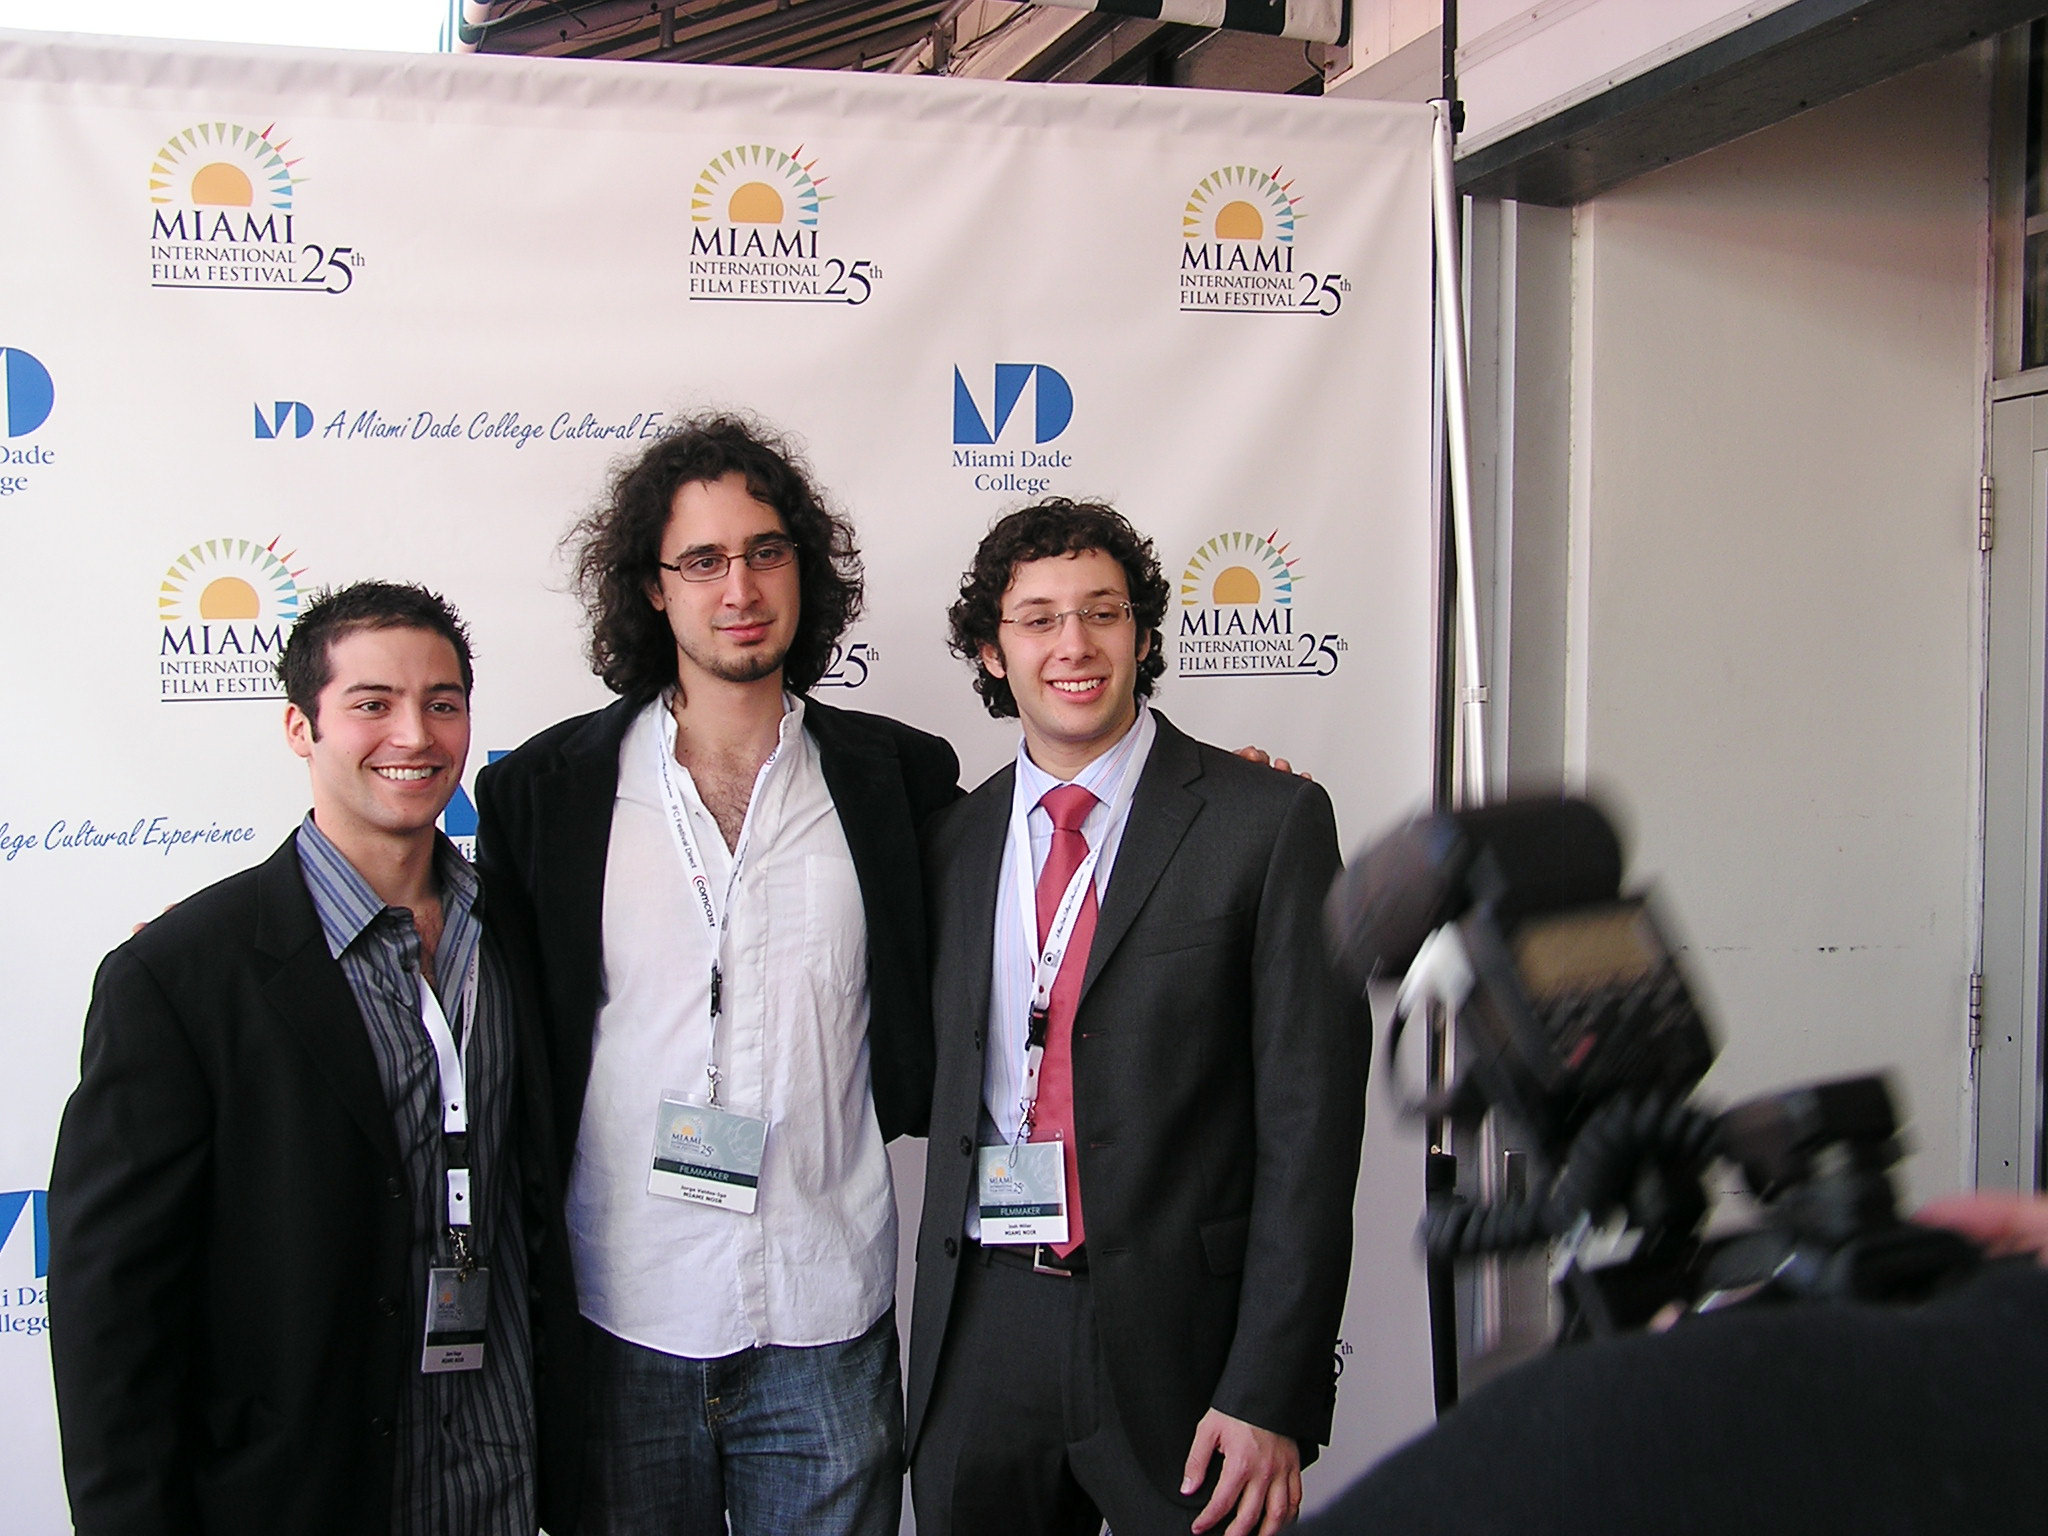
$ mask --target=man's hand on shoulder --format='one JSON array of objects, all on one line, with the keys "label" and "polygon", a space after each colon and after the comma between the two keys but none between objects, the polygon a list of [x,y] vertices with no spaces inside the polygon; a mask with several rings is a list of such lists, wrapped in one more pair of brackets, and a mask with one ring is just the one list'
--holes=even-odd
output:
[{"label": "man's hand on shoulder", "polygon": [[1283,773],[1295,774],[1303,779],[1312,781],[1312,775],[1304,770],[1297,772],[1287,759],[1274,757],[1258,745],[1247,745],[1236,750],[1235,755],[1249,762],[1262,766],[1270,766]]},{"label": "man's hand on shoulder", "polygon": [[1302,1497],[1300,1454],[1295,1441],[1210,1408],[1200,1421],[1184,1468],[1183,1494],[1193,1493],[1200,1486],[1213,1455],[1222,1454],[1223,1464],[1214,1494],[1190,1528],[1199,1536],[1235,1513],[1224,1536],[1271,1536],[1297,1519]]}]

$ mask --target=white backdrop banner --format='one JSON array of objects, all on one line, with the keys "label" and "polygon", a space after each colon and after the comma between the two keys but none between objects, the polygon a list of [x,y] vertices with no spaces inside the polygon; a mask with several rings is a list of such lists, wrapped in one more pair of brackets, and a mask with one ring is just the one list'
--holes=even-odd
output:
[{"label": "white backdrop banner", "polygon": [[[8,747],[0,761],[0,943],[7,1068],[0,1085],[0,1455],[10,1532],[64,1531],[45,1332],[46,1173],[95,964],[138,920],[267,853],[305,809],[305,771],[283,746],[272,660],[302,601],[320,586],[373,575],[426,581],[458,602],[477,639],[474,768],[554,720],[605,701],[586,668],[556,541],[615,463],[685,411],[740,406],[793,433],[863,541],[870,599],[820,694],[948,734],[975,783],[1014,750],[1014,726],[988,720],[943,644],[943,611],[991,518],[1046,493],[1108,498],[1154,538],[1174,591],[1160,704],[1180,725],[1227,746],[1258,741],[1328,784],[1352,843],[1427,798],[1433,637],[1427,110],[1246,95],[652,66],[0,40],[0,638]],[[1310,1485],[1326,1493],[1428,1414],[1421,1288],[1412,1252],[1421,1158],[1374,1112],[1335,1445]],[[474,829],[466,795],[446,818],[458,839]]]}]

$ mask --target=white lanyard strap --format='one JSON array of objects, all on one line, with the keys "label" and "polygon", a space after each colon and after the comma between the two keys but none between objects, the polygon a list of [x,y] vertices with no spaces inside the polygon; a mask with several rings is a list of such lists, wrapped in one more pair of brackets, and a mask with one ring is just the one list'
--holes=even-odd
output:
[{"label": "white lanyard strap", "polygon": [[[1056,908],[1033,967],[1031,1010],[1035,1016],[1048,1008],[1052,991],[1079,918],[1100,857],[1100,845],[1090,849],[1071,877]],[[1035,945],[1037,933],[1036,892],[1034,887],[1028,907],[1020,906],[1025,913],[1029,940]]]},{"label": "white lanyard strap", "polygon": [[[1034,964],[1024,1071],[1020,1100],[1019,1144],[1030,1138],[1048,1032],[1050,996],[1090,890],[1101,848],[1092,846],[1069,880],[1046,933],[1045,943]],[[1028,939],[1036,941],[1035,889],[1030,903]]]},{"label": "white lanyard strap", "polygon": [[672,712],[663,708],[664,730],[656,739],[659,773],[669,829],[709,939],[712,955],[709,985],[709,1033],[707,1038],[705,1072],[710,1106],[718,1107],[721,1076],[716,1055],[718,1025],[723,1008],[723,949],[754,825],[751,804],[759,799],[762,784],[780,753],[780,741],[757,773],[749,808],[732,860],[722,900],[714,902],[707,868],[695,838],[686,801],[675,775],[676,724]]},{"label": "white lanyard strap", "polygon": [[[421,1021],[435,1051],[437,1083],[442,1104],[442,1128],[445,1138],[467,1137],[466,1061],[464,1047],[475,1022],[479,979],[479,956],[473,953],[465,977],[461,1005],[463,1033],[460,1043],[422,969],[419,979]],[[471,1223],[466,1146],[461,1142],[450,1142],[447,1173],[447,1215],[450,1228],[467,1228]]]}]

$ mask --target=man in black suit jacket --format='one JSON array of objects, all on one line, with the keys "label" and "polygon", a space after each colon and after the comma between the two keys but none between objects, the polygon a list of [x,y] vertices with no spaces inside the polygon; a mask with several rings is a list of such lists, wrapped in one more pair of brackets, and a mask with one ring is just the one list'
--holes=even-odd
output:
[{"label": "man in black suit jacket", "polygon": [[[313,813],[267,861],[189,898],[108,955],[85,1024],[82,1077],[62,1120],[51,1181],[50,1338],[67,1483],[77,1530],[90,1536],[531,1534],[536,1516],[562,1536],[573,1529],[576,1429],[575,1318],[546,1108],[536,997],[517,953],[475,922],[475,877],[434,825],[463,772],[471,679],[466,636],[442,600],[417,588],[365,582],[318,600],[302,614],[283,658],[289,741],[311,766]],[[460,1228],[481,1269],[481,1365],[447,1372],[424,1351],[430,1267],[456,1265],[436,1054],[425,1030],[420,971],[466,1041],[470,1194]]]},{"label": "man in black suit jacket", "polygon": [[1907,1306],[1838,1300],[1733,1307],[1684,1319],[1667,1332],[1608,1338],[1547,1353],[1488,1382],[1423,1434],[1391,1453],[1302,1529],[1302,1536],[1633,1536],[1652,1531],[1662,1536],[1833,1536],[1842,1532],[1968,1532],[1975,1536],[2032,1536],[2042,1528],[2040,1456],[2048,1435],[2048,1204],[2040,1196],[1988,1191],[1939,1199],[1914,1219],[1961,1232],[2001,1260],[1922,1304]]},{"label": "man in black suit jacket", "polygon": [[[913,1491],[921,1534],[1094,1531],[1105,1514],[1116,1533],[1278,1530],[1299,1508],[1299,1467],[1328,1436],[1334,1397],[1333,1351],[1347,1280],[1370,1027],[1323,966],[1317,926],[1321,899],[1340,865],[1331,805],[1320,787],[1194,742],[1140,703],[1163,668],[1159,631],[1168,595],[1150,544],[1107,506],[1058,500],[1011,514],[985,537],[951,614],[953,649],[978,665],[977,687],[993,714],[1022,716],[1020,758],[934,822],[927,841],[938,1059],[913,1318],[909,1392]],[[1045,1104],[1063,1094],[1065,1201],[1082,1237],[1016,1246],[981,1241],[1027,1140],[1046,1140]],[[1079,829],[1096,864],[1093,938],[1060,948],[1054,898],[1087,906],[1083,874],[1043,876],[1059,833],[1040,807],[1073,783],[1093,798]],[[1073,997],[1062,1066],[1061,990]]]},{"label": "man in black suit jacket", "polygon": [[[584,1509],[591,1530],[773,1534],[895,1536],[901,1495],[901,1401],[893,1309],[896,1239],[885,1139],[925,1131],[933,1059],[917,827],[957,794],[957,759],[944,741],[881,717],[836,709],[809,698],[861,603],[860,565],[850,535],[785,446],[735,417],[685,422],[618,474],[609,501],[575,531],[593,665],[620,701],[544,731],[479,777],[479,859],[494,903],[511,913],[542,974],[574,1254],[591,1364]],[[752,1163],[709,1170],[673,1128],[700,1128],[712,1110],[752,1139]]]}]

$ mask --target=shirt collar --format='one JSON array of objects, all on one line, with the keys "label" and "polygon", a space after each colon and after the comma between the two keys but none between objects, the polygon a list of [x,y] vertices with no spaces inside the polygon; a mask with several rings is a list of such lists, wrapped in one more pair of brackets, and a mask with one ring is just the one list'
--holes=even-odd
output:
[{"label": "shirt collar", "polygon": [[[296,848],[330,953],[338,959],[387,908],[360,872],[318,827],[310,810],[296,833]],[[480,906],[480,886],[474,869],[445,836],[436,832],[435,863],[444,905],[444,931],[454,930],[461,919]]]},{"label": "shirt collar", "polygon": [[[778,726],[778,750],[786,748],[803,730],[805,703],[803,697],[785,690],[782,695],[783,713]],[[675,689],[671,688],[658,696],[647,706],[647,713],[661,731],[671,753],[674,748],[676,729],[674,710]]]},{"label": "shirt collar", "polygon": [[1063,783],[1072,782],[1090,790],[1100,802],[1108,803],[1125,768],[1135,753],[1148,748],[1157,724],[1151,719],[1147,702],[1139,698],[1133,723],[1114,745],[1091,761],[1070,781],[1058,779],[1040,767],[1031,759],[1024,741],[1020,739],[1016,760],[1017,796],[1035,809],[1047,792]]}]

